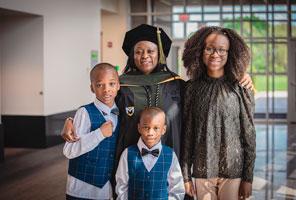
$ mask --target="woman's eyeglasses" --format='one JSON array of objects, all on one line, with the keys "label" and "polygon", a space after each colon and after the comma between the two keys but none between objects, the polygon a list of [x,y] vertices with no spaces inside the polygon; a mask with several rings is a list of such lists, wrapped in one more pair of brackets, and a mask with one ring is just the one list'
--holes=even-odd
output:
[{"label": "woman's eyeglasses", "polygon": [[210,55],[215,54],[213,53],[217,52],[219,56],[223,56],[227,55],[228,51],[228,50],[220,48],[219,49],[208,47],[207,46],[204,50],[205,54]]}]

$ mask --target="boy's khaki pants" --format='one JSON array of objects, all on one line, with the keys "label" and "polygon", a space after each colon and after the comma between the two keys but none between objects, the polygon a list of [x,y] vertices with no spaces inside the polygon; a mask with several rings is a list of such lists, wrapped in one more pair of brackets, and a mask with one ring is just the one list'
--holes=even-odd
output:
[{"label": "boy's khaki pants", "polygon": [[239,193],[239,188],[241,180],[240,178],[234,179],[218,178],[202,179],[198,178],[193,180],[195,185],[197,199],[200,200],[238,200],[239,198],[238,191]]}]

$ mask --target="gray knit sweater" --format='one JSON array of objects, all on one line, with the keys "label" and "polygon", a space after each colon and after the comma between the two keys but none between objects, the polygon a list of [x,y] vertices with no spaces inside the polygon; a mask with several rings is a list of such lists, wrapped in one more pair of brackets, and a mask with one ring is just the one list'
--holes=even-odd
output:
[{"label": "gray knit sweater", "polygon": [[181,163],[185,181],[189,180],[193,177],[198,178],[240,178],[244,181],[252,182],[255,157],[255,130],[253,121],[254,99],[252,92],[243,88],[237,83],[230,83],[224,76],[218,79],[205,76],[196,81],[189,82],[185,93],[184,112],[184,133]]}]

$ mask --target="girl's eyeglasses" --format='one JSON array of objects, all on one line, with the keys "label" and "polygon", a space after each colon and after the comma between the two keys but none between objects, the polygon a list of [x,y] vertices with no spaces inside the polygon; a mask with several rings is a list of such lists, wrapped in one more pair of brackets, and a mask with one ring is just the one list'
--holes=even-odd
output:
[{"label": "girl's eyeglasses", "polygon": [[205,54],[210,55],[215,54],[213,53],[217,52],[219,56],[223,56],[227,55],[228,51],[228,50],[222,48],[216,49],[217,48],[206,47],[204,50]]}]

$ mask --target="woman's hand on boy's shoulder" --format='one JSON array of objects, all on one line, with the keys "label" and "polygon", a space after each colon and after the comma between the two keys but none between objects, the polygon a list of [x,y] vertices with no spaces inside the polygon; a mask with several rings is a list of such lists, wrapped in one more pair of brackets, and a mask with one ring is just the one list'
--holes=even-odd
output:
[{"label": "woman's hand on boy's shoulder", "polygon": [[76,135],[74,130],[73,119],[71,118],[67,118],[65,122],[64,126],[61,133],[62,138],[66,141],[70,143],[72,143],[78,141],[80,138]]},{"label": "woman's hand on boy's shoulder", "polygon": [[254,86],[253,87],[253,82],[249,74],[247,73],[245,73],[241,80],[239,82],[241,86],[247,89],[252,90]]},{"label": "woman's hand on boy's shoulder", "polygon": [[112,136],[113,128],[113,126],[112,121],[109,120],[107,121],[101,125],[100,129],[104,137],[108,137]]}]

